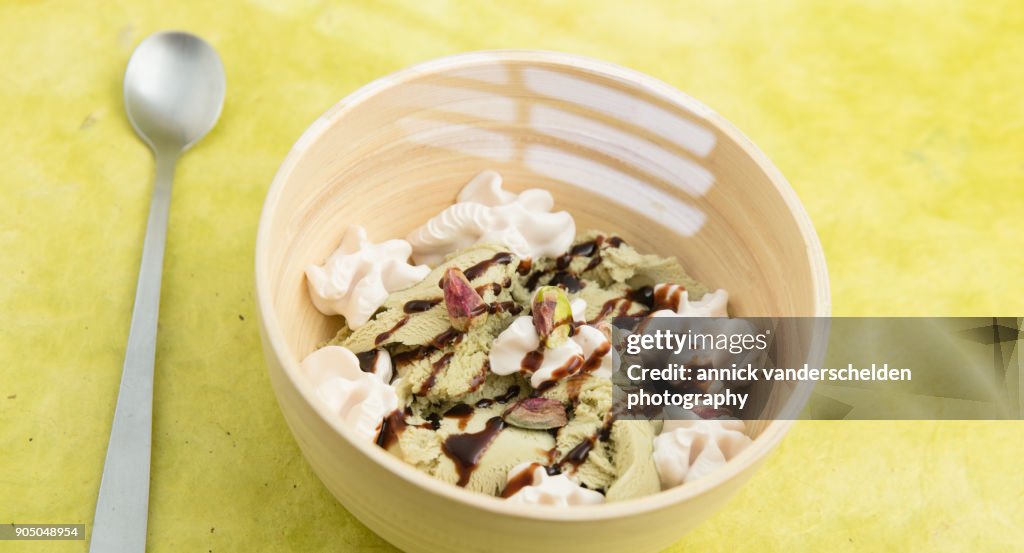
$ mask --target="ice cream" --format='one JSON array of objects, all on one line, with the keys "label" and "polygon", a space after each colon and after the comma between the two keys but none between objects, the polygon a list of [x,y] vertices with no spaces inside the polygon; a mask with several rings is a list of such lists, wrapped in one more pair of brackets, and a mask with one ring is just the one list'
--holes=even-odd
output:
[{"label": "ice cream", "polygon": [[[744,445],[732,432],[746,439],[739,420],[718,434],[708,430],[722,421],[704,421],[712,426],[676,427],[653,422],[617,420],[612,416],[610,319],[623,315],[682,314],[686,316],[725,315],[727,294],[721,290],[712,293],[688,276],[675,258],[640,253],[616,235],[593,230],[573,239],[575,224],[567,212],[554,212],[550,194],[536,188],[517,194],[504,190],[497,174],[487,171],[469,183],[453,206],[402,240],[372,245],[363,232],[357,235],[360,246],[331,257],[326,267],[357,263],[368,270],[347,271],[374,284],[365,286],[372,298],[362,302],[359,284],[334,287],[344,292],[346,326],[302,364],[329,409],[358,428],[360,434],[421,471],[457,486],[527,504],[570,506],[622,500],[651,494],[705,474]],[[312,269],[309,275],[311,295],[324,290],[322,273]],[[721,439],[718,456],[702,436]],[[359,252],[380,247],[379,260]],[[431,268],[408,264],[408,254]],[[412,281],[397,289],[393,280]],[[700,461],[691,467],[690,454]]]}]

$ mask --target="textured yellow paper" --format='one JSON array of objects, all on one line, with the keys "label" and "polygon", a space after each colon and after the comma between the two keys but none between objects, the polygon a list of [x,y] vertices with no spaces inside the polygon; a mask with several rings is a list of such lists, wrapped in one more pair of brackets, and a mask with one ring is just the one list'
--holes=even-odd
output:
[{"label": "textured yellow paper", "polygon": [[[152,160],[121,114],[120,77],[134,44],[156,29],[179,28],[197,32],[218,47],[227,68],[229,93],[221,123],[179,166],[172,204],[158,348],[149,543],[151,552],[393,550],[336,504],[307,467],[280,415],[265,374],[252,306],[252,253],[261,201],[278,164],[305,126],[342,96],[373,78],[418,61],[466,50],[505,47],[554,48],[604,58],[653,74],[702,100],[741,127],[787,174],[819,230],[829,264],[836,315],[1021,315],[1024,311],[1024,71],[1024,8],[1015,0],[980,2],[662,1],[643,5],[618,1],[491,3],[437,1],[344,3],[323,1],[33,2],[14,0],[0,3],[0,171],[0,522],[91,522],[123,354],[151,181]],[[737,498],[672,549],[678,551],[1011,550],[1024,543],[1024,426],[1017,423],[800,423]],[[2,551],[86,551],[86,542],[3,542]]]}]

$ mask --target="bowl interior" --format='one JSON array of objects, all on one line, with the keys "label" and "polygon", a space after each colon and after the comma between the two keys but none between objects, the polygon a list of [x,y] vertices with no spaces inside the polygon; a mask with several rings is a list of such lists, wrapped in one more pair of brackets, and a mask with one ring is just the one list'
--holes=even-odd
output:
[{"label": "bowl interior", "polygon": [[[817,238],[794,194],[770,163],[747,139],[706,108],[656,80],[626,71],[561,61],[542,54],[493,54],[437,63],[381,80],[355,93],[316,121],[297,143],[276,178],[264,211],[256,261],[260,301],[268,300],[267,332],[280,336],[284,369],[295,373],[299,360],[336,331],[340,321],[320,315],[307,296],[303,270],[308,264],[320,263],[335,247],[348,224],[364,225],[372,241],[401,238],[452,203],[459,189],[480,170],[495,169],[503,175],[506,189],[545,188],[553,193],[557,208],[570,211],[579,230],[600,229],[616,234],[641,251],[676,256],[692,275],[712,288],[728,289],[733,316],[819,316],[828,314],[827,282]],[[755,422],[751,434],[760,434],[770,423]]]}]

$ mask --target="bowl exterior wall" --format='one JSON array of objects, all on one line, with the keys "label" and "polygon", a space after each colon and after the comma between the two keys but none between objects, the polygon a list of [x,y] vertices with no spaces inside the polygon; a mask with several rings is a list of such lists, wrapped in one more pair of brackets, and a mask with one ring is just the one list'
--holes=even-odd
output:
[{"label": "bowl exterior wall", "polygon": [[[754,422],[755,443],[725,468],[695,484],[624,504],[563,513],[549,519],[437,482],[369,444],[357,444],[325,412],[298,369],[298,360],[338,329],[338,321],[316,313],[306,294],[302,271],[307,264],[319,262],[333,249],[347,224],[364,224],[374,242],[401,236],[452,202],[460,185],[480,169],[497,168],[513,191],[529,186],[551,189],[558,208],[572,208],[578,231],[600,227],[620,234],[640,251],[678,255],[699,280],[729,289],[733,314],[825,316],[830,313],[827,274],[816,235],[792,190],[771,163],[738,131],[707,108],[655,79],[601,62],[545,52],[472,53],[431,62],[383,78],[348,97],[315,122],[295,146],[276,177],[262,214],[256,256],[257,304],[268,372],[281,410],[306,459],[327,488],[357,518],[388,541],[407,551],[643,552],[663,550],[721,506],[753,473],[789,427],[787,420]],[[583,90],[591,104],[576,107],[562,94]],[[689,175],[676,187],[672,179],[680,170]],[[501,111],[509,98],[519,103],[516,109]],[[493,92],[519,86],[507,95]],[[510,73],[521,76],[503,85]]]}]

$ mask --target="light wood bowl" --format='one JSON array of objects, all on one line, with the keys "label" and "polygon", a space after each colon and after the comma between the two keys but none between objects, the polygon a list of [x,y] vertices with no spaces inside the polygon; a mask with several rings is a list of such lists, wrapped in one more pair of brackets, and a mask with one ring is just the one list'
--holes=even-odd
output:
[{"label": "light wood bowl", "polygon": [[[534,552],[657,551],[671,544],[715,510],[745,482],[791,426],[786,419],[752,423],[753,444],[719,471],[694,483],[635,500],[574,509],[525,508],[437,481],[357,437],[325,412],[299,371],[300,360],[337,330],[340,321],[320,315],[307,296],[303,268],[322,261],[335,247],[348,224],[364,225],[373,241],[402,237],[453,202],[459,188],[482,169],[498,169],[510,190],[539,187],[552,191],[558,208],[572,212],[579,231],[592,228],[615,232],[640,251],[677,256],[691,274],[711,287],[728,289],[734,316],[828,316],[830,305],[825,261],[815,231],[792,189],[771,162],[737,129],[702,104],[652,77],[606,63],[564,54],[530,51],[474,52],[432,61],[386,76],[354,92],[314,122],[296,143],[279,170],[268,193],[259,225],[255,267],[260,326],[269,373],[281,409],[310,465],[337,499],[362,522],[394,545],[409,551],[529,551]],[[774,409],[783,409],[787,401],[776,401]]]}]

